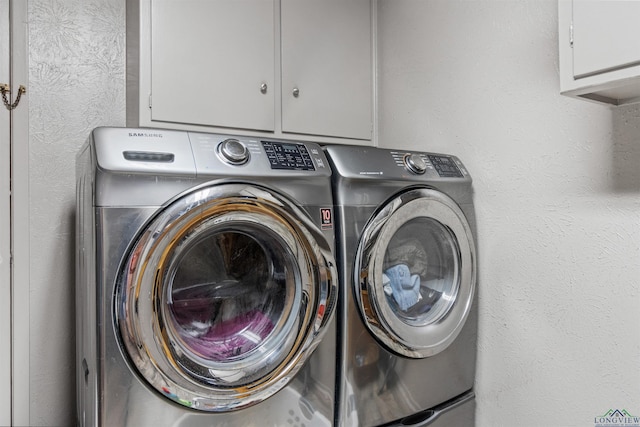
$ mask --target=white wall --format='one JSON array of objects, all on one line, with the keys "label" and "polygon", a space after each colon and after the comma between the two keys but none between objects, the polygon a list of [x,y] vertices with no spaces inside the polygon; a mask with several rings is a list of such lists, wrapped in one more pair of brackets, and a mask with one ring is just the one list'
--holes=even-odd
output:
[{"label": "white wall", "polygon": [[550,0],[473,1],[451,0],[379,0],[379,145],[453,153],[459,155],[474,177],[478,229],[480,325],[477,385],[478,426],[594,426],[594,417],[616,407],[640,416],[640,159],[640,106],[611,108],[559,96],[557,40],[557,2]]},{"label": "white wall", "polygon": [[75,354],[74,269],[75,153],[94,127],[102,125],[124,125],[125,119],[125,0],[29,0],[29,61],[30,205],[31,246],[30,291],[30,413],[31,425],[62,426],[75,425]]}]

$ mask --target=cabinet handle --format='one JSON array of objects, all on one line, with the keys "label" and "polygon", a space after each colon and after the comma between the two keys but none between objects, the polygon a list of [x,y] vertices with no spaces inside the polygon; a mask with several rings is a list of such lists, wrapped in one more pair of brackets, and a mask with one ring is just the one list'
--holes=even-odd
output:
[{"label": "cabinet handle", "polygon": [[295,98],[298,98],[300,93],[299,89],[297,87],[293,89],[292,93]]},{"label": "cabinet handle", "polygon": [[262,83],[260,87],[260,91],[262,94],[266,94],[267,92],[268,87],[266,83]]}]

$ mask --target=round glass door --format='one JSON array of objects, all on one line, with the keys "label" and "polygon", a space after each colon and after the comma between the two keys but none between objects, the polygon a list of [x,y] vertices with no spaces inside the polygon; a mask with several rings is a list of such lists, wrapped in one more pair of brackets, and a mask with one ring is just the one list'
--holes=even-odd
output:
[{"label": "round glass door", "polygon": [[369,222],[363,232],[356,258],[355,278],[356,288],[356,298],[366,324],[375,337],[394,352],[412,358],[424,358],[441,352],[453,341],[462,328],[470,310],[475,288],[476,267],[474,243],[470,227],[463,213],[455,202],[447,196],[433,189],[411,189],[397,196],[386,204]]},{"label": "round glass door", "polygon": [[173,202],[149,223],[133,247],[125,263],[116,293],[115,308],[121,340],[137,370],[157,391],[180,404],[204,411],[222,412],[241,408],[266,399],[286,385],[318,344],[335,304],[335,272],[330,247],[318,229],[301,210],[284,198],[259,187],[245,184],[226,184],[218,186],[204,187]]}]

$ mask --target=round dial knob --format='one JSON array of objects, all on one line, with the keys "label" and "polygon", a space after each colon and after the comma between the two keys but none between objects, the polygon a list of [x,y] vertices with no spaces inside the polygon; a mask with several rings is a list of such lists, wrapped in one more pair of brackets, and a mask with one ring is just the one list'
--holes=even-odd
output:
[{"label": "round dial knob", "polygon": [[416,154],[406,154],[404,157],[404,163],[408,170],[416,174],[424,174],[427,168],[426,162],[424,160],[420,155]]},{"label": "round dial knob", "polygon": [[218,145],[218,151],[222,158],[227,162],[231,164],[237,165],[246,163],[249,158],[249,152],[246,146],[241,142],[236,139],[230,139],[225,140]]}]

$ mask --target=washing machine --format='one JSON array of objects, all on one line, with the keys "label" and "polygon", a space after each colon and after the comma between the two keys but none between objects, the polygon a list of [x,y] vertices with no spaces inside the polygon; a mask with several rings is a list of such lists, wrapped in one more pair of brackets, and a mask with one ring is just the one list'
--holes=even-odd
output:
[{"label": "washing machine", "polygon": [[335,359],[336,355],[334,311],[337,295],[337,273],[333,251],[335,236],[329,164],[321,148],[313,143],[235,137],[193,132],[105,127],[94,130],[77,156],[77,259],[76,304],[77,326],[77,413],[79,426],[330,426],[334,420]]},{"label": "washing machine", "polygon": [[471,177],[459,159],[449,155],[367,147],[330,145],[325,147],[332,167],[337,230],[337,257],[341,287],[338,312],[338,352],[339,356],[336,424],[344,426],[414,425],[419,426],[474,426],[475,399],[474,387],[477,336],[475,227]]}]

